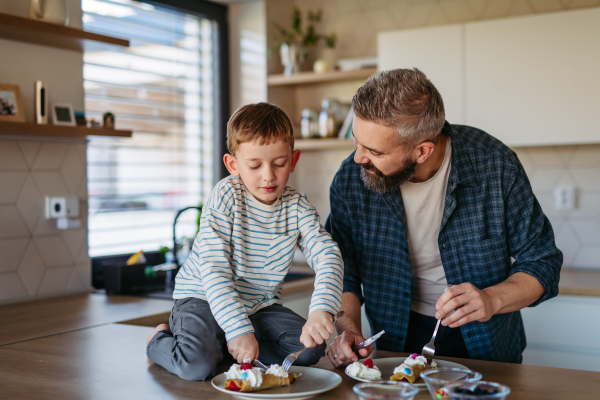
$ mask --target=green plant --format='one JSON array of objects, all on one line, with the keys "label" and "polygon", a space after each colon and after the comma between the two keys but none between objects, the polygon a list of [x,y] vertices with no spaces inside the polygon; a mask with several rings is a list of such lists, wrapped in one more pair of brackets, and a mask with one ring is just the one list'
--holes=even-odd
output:
[{"label": "green plant", "polygon": [[321,22],[322,18],[322,9],[315,12],[308,10],[307,17],[308,22],[305,30],[302,29],[302,15],[299,7],[294,7],[292,19],[292,24],[291,28],[287,29],[274,21],[269,21],[275,30],[276,30],[280,37],[276,44],[277,48],[284,44],[290,45],[295,43],[305,47],[317,45],[319,41],[323,40],[328,48],[334,48],[337,40],[336,34],[333,32],[329,35],[316,34],[315,25]]}]

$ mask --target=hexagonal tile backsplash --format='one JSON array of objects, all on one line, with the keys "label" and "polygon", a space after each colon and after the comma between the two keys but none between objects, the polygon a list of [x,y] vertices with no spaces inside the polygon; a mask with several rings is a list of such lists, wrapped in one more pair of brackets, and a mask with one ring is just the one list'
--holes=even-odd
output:
[{"label": "hexagonal tile backsplash", "polygon": [[66,196],[79,198],[82,212],[87,210],[87,198],[78,194],[86,192],[86,143],[78,141],[68,142],[6,140],[1,139],[0,147],[0,304],[62,294],[82,292],[91,290],[91,266],[87,251],[87,226],[72,230],[62,231],[57,229],[55,220],[44,220],[44,196]]}]

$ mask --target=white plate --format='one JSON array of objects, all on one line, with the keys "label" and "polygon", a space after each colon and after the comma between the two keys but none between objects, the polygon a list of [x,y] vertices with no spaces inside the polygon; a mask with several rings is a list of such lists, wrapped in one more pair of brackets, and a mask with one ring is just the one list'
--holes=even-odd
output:
[{"label": "white plate", "polygon": [[[373,364],[378,367],[382,374],[382,380],[388,380],[393,374],[394,369],[403,363],[406,357],[393,357],[391,358],[373,359]],[[453,362],[441,360],[434,360],[436,363],[438,368],[458,368],[469,369],[463,365]],[[413,385],[420,387],[426,387],[425,383],[420,377]],[[356,380],[364,382],[372,382],[374,381],[360,378],[347,374],[350,377]]]},{"label": "white plate", "polygon": [[335,388],[342,382],[342,378],[334,372],[317,368],[293,366],[288,371],[297,375],[297,380],[292,384],[287,386],[254,392],[237,392],[224,389],[226,378],[224,373],[220,374],[213,378],[212,385],[218,390],[224,392],[241,399],[275,399],[298,400],[307,399],[320,393],[328,391]]}]

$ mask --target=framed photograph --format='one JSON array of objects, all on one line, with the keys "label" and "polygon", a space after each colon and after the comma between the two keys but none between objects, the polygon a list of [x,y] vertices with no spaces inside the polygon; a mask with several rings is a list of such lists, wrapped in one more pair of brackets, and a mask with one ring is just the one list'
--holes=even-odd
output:
[{"label": "framed photograph", "polygon": [[64,103],[52,104],[52,111],[53,123],[54,125],[71,126],[76,126],[76,121],[72,105]]},{"label": "framed photograph", "polygon": [[22,103],[20,90],[18,85],[0,84],[0,121],[25,122],[25,115]]}]

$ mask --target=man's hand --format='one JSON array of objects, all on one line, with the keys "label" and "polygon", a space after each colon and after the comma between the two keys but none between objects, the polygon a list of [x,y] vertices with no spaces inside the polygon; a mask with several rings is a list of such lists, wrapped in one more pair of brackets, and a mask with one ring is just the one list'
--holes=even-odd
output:
[{"label": "man's hand", "polygon": [[359,357],[363,358],[368,356],[373,351],[374,347],[372,344],[364,348],[359,349],[356,354],[352,349],[361,342],[366,339],[362,336],[351,331],[344,331],[341,335],[337,336],[331,345],[327,355],[332,365],[336,368],[342,367],[350,364],[353,362],[358,361]]},{"label": "man's hand", "polygon": [[241,364],[246,360],[251,360],[258,359],[259,354],[259,350],[258,343],[255,337],[254,332],[250,332],[234,338],[227,342],[228,352],[236,359],[239,364]]},{"label": "man's hand", "polygon": [[[458,327],[473,321],[486,322],[497,312],[498,308],[494,303],[494,299],[484,290],[480,290],[468,282],[463,284],[452,286],[440,297],[436,304],[436,311],[435,318],[442,320],[441,324],[453,328]],[[457,309],[454,313],[447,317],[445,316],[454,309]]]},{"label": "man's hand", "polygon": [[302,330],[300,341],[306,348],[312,348],[326,341],[335,330],[331,313],[324,311],[314,311],[309,317]]}]

